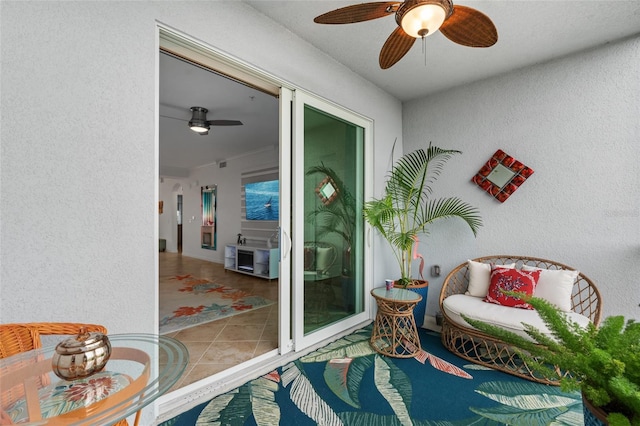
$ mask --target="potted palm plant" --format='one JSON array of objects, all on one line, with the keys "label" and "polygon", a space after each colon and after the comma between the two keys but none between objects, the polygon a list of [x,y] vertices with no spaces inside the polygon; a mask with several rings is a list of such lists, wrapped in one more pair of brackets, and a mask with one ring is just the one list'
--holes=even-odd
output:
[{"label": "potted palm plant", "polygon": [[[428,235],[430,226],[437,220],[447,218],[460,218],[467,224],[475,236],[482,223],[478,209],[455,197],[431,199],[432,186],[436,181],[445,163],[453,156],[462,152],[455,150],[446,150],[429,144],[428,150],[419,149],[404,155],[394,164],[388,178],[383,196],[365,203],[363,213],[366,221],[381,234],[390,245],[398,265],[400,275],[395,284],[410,289],[415,285],[425,287],[429,285],[423,278],[422,283],[415,284],[411,273],[413,261],[421,257],[417,252],[419,235]],[[415,310],[417,323],[422,324],[424,309],[425,304]],[[424,259],[421,259],[420,272],[424,263]],[[422,302],[426,304],[426,292]]]},{"label": "potted palm plant", "polygon": [[563,391],[581,390],[585,409],[585,425],[608,424],[612,426],[640,426],[640,323],[632,319],[625,321],[623,316],[609,316],[597,327],[592,324],[583,328],[572,322],[556,307],[543,299],[522,294],[504,291],[505,294],[521,298],[534,307],[551,333],[551,337],[530,325],[524,324],[529,339],[491,324],[467,318],[464,319],[474,327],[514,346],[530,366],[550,379],[559,380]]}]

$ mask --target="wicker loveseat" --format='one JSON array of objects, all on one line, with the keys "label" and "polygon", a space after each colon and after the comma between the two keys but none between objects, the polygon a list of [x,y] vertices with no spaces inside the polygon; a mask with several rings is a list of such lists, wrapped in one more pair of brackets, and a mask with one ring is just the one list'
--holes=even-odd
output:
[{"label": "wicker loveseat", "polygon": [[[442,316],[442,343],[451,352],[474,363],[509,373],[525,379],[547,384],[559,384],[538,375],[528,367],[510,346],[493,337],[474,329],[458,316],[453,313],[450,306],[452,301],[474,296],[457,296],[444,305],[445,299],[455,295],[464,295],[468,291],[470,277],[469,262],[465,262],[451,271],[445,279],[440,294],[439,305]],[[571,311],[568,315],[583,316],[585,321],[598,325],[601,319],[601,297],[597,288],[591,280],[579,272],[574,282],[571,297]],[[497,255],[478,258],[472,261],[488,264],[504,265],[513,264],[519,269],[524,265],[545,269],[575,271],[575,269],[557,262],[540,258],[505,255]],[[522,316],[530,313],[540,319],[534,311],[483,303],[504,311],[500,315],[501,321],[519,321]],[[483,305],[477,305],[481,299],[476,297],[472,302],[482,309]]]}]

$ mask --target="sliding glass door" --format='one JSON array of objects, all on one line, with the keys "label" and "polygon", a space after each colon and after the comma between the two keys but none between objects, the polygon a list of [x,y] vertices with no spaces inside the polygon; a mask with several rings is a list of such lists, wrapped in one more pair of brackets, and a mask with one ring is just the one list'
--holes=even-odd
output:
[{"label": "sliding glass door", "polygon": [[296,92],[294,99],[293,185],[294,197],[293,260],[292,293],[294,298],[293,323],[296,349],[307,346],[368,319],[365,274],[367,269],[362,208],[365,197],[365,159],[371,128],[371,122],[350,112],[309,95]]}]

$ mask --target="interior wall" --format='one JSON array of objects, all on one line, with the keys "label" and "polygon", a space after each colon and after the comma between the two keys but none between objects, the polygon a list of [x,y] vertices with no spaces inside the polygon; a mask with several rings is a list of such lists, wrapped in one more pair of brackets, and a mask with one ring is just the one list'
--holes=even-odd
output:
[{"label": "interior wall", "polygon": [[[479,208],[485,223],[476,240],[461,223],[450,221],[434,225],[432,235],[424,240],[421,250],[429,265],[438,264],[442,266],[443,276],[430,278],[428,313],[434,315],[437,309],[438,296],[444,277],[454,267],[471,257],[499,254],[528,255],[556,260],[574,267],[592,279],[601,290],[605,315],[620,315],[640,319],[640,292],[636,278],[640,273],[640,96],[640,37],[613,44],[407,103],[403,107],[404,152],[426,146],[430,141],[439,146],[464,151],[448,164],[435,186],[438,196],[457,196]],[[469,181],[497,149],[501,149],[533,169],[535,173],[502,205]]]},{"label": "interior wall", "polygon": [[[189,179],[191,183],[189,189],[185,189],[183,200],[184,215],[183,220],[183,255],[224,264],[224,244],[234,244],[237,240],[237,234],[241,232],[242,212],[242,173],[255,170],[278,165],[278,151],[272,147],[262,151],[226,160],[227,166],[221,169],[218,165],[212,165],[195,169],[191,173]],[[216,227],[217,237],[217,245],[216,250],[201,249],[200,241],[200,228],[202,220],[202,215],[200,209],[200,185],[217,185]]]},{"label": "interior wall", "polygon": [[[0,263],[1,279],[0,322],[49,321],[85,321],[105,324],[110,333],[157,332],[158,206],[157,134],[157,91],[158,23],[173,27],[282,79],[369,117],[375,122],[376,151],[387,152],[394,139],[401,136],[401,103],[241,2],[180,2],[72,2],[60,1],[40,2],[2,1],[0,23],[2,73],[0,182]],[[220,205],[238,205],[227,214],[237,216],[241,202],[220,192]],[[218,243],[232,239],[233,227],[220,229]],[[37,120],[40,131],[24,126],[25,116]],[[241,159],[228,162],[227,171],[241,167]],[[213,261],[221,251],[207,251]],[[381,187],[383,178],[376,177],[376,186]],[[219,223],[231,220],[220,214]],[[185,187],[185,206],[190,205]],[[185,209],[185,218],[193,215]]]}]

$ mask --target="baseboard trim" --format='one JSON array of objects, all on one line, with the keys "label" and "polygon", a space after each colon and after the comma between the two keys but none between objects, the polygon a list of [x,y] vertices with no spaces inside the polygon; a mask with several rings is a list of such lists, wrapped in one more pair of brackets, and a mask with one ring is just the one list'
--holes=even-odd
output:
[{"label": "baseboard trim", "polygon": [[426,314],[422,328],[433,331],[437,332],[441,332],[441,326],[437,325],[436,317],[427,315]]}]

